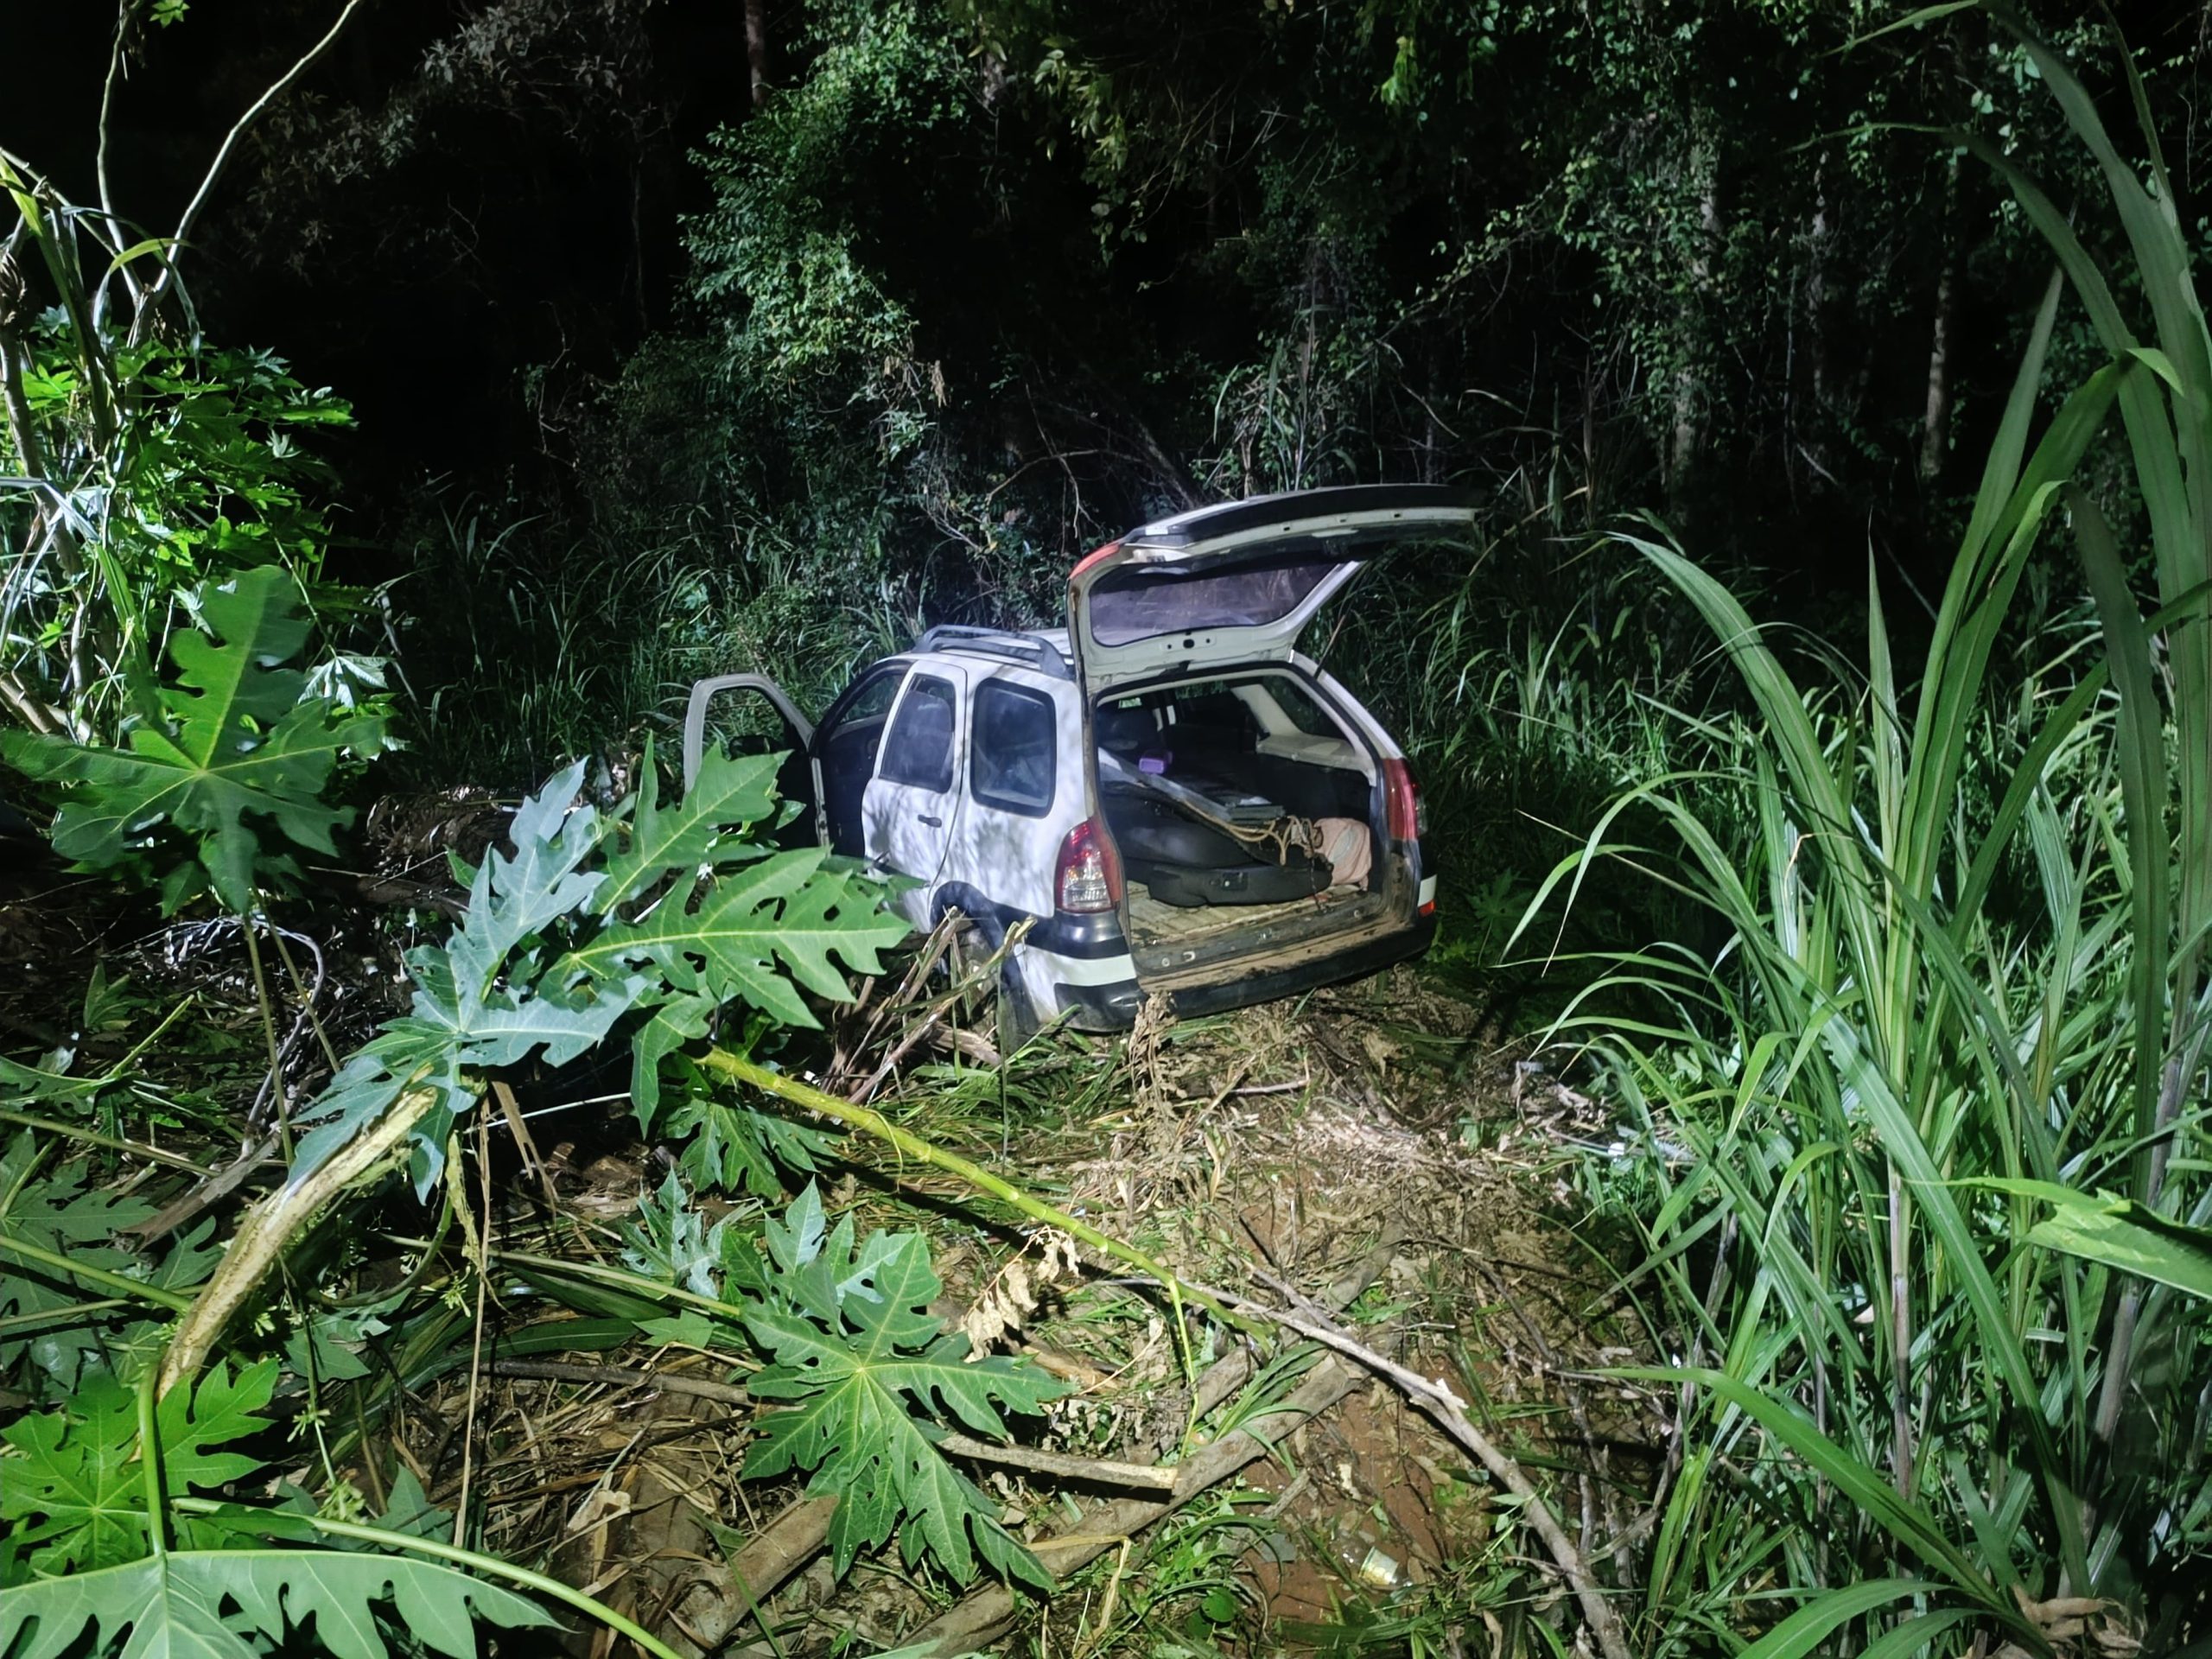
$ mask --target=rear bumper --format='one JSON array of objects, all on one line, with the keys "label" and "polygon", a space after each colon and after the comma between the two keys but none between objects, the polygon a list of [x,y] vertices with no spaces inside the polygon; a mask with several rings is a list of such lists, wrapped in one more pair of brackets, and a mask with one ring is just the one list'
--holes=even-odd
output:
[{"label": "rear bumper", "polygon": [[1364,977],[1394,963],[1421,956],[1433,942],[1436,924],[1433,914],[1413,918],[1402,926],[1339,953],[1281,969],[1262,969],[1243,976],[1217,982],[1185,987],[1168,995],[1169,1006],[1179,1016],[1197,1016],[1292,996],[1330,984]]},{"label": "rear bumper", "polygon": [[1096,984],[1058,984],[1055,989],[1059,1008],[1069,1014],[1069,1025],[1078,1031],[1100,1032],[1124,1031],[1135,1024],[1146,995],[1134,978]]},{"label": "rear bumper", "polygon": [[[1281,968],[1262,969],[1212,982],[1186,986],[1166,995],[1170,1009],[1179,1016],[1195,1017],[1296,995],[1327,985],[1364,977],[1392,964],[1420,956],[1433,942],[1436,923],[1433,915],[1418,915],[1398,927],[1344,951]],[[1100,1032],[1126,1029],[1134,1024],[1147,995],[1135,977],[1090,984],[1058,983],[1054,989],[1059,1009],[1069,1012],[1069,1022],[1075,1029]]]}]

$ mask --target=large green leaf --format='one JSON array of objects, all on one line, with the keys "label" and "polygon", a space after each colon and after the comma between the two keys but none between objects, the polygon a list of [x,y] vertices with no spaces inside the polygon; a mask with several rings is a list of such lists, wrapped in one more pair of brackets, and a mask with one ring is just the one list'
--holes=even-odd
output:
[{"label": "large green leaf", "polygon": [[[16,1524],[12,1537],[28,1568],[39,1573],[92,1569],[136,1559],[149,1549],[136,1397],[110,1373],[89,1374],[61,1409],[22,1417],[0,1433],[14,1454],[0,1483],[0,1517]],[[271,1397],[279,1367],[270,1358],[232,1377],[226,1363],[218,1361],[193,1389],[174,1389],[159,1402],[157,1419],[165,1491],[175,1497],[240,1479],[263,1467],[263,1460],[237,1452],[212,1449],[254,1437],[270,1426],[258,1413]],[[222,1519],[187,1515],[175,1520],[180,1539],[189,1547],[216,1542],[235,1530]]]},{"label": "large green leaf", "polygon": [[573,1060],[605,1038],[646,985],[638,976],[611,973],[593,985],[578,984],[574,972],[544,973],[532,949],[546,931],[582,912],[601,884],[601,874],[581,869],[596,848],[602,821],[588,809],[574,810],[582,763],[561,773],[519,809],[509,830],[512,855],[494,850],[474,874],[469,910],[442,947],[420,947],[405,956],[414,988],[410,1013],[392,1020],[344,1065],[296,1121],[315,1126],[299,1143],[292,1178],[301,1179],[413,1088],[429,1088],[440,1102],[416,1139],[414,1172],[419,1191],[426,1192],[442,1166],[445,1127],[474,1103],[467,1071],[514,1065],[538,1054],[553,1065]]},{"label": "large green leaf", "polygon": [[25,1415],[0,1432],[11,1453],[0,1484],[0,1518],[11,1523],[12,1541],[30,1567],[48,1572],[83,1572],[142,1557],[148,1548],[143,1480],[134,1461],[137,1441],[135,1402],[127,1390],[106,1373],[95,1373],[86,1379],[67,1410]]},{"label": "large green leaf", "polygon": [[[229,1551],[180,1551],[62,1578],[43,1579],[0,1593],[0,1649],[19,1659],[54,1659],[73,1649],[88,1626],[97,1633],[93,1652],[117,1651],[120,1659],[256,1659],[266,1650],[252,1637],[277,1641],[311,1624],[317,1646],[339,1659],[389,1659],[390,1650],[376,1624],[379,1605],[391,1623],[438,1653],[471,1659],[478,1651],[474,1620],[514,1628],[549,1625],[553,1621],[531,1601],[438,1562],[321,1549],[256,1549]],[[227,1620],[220,1612],[226,1601],[239,1610]]]},{"label": "large green leaf", "polygon": [[1001,1438],[1007,1433],[998,1407],[1033,1414],[1068,1389],[1024,1363],[1000,1357],[970,1359],[968,1342],[925,1310],[942,1288],[920,1236],[874,1234],[855,1248],[850,1216],[826,1233],[816,1190],[810,1185],[779,1223],[769,1223],[765,1251],[739,1267],[762,1306],[747,1316],[747,1329],[773,1362],[749,1384],[756,1397],[793,1403],[764,1417],[743,1471],[747,1478],[772,1476],[796,1467],[815,1471],[809,1494],[839,1497],[830,1535],[836,1569],[842,1573],[861,1549],[879,1548],[896,1531],[910,1563],[926,1553],[963,1583],[973,1576],[977,1552],[1001,1573],[1049,1586],[1049,1576],[999,1523],[995,1506],[946,1461],[933,1444],[946,1414],[976,1432]]},{"label": "large green leaf", "polygon": [[806,849],[777,854],[720,876],[699,895],[672,893],[640,921],[612,925],[575,954],[574,960],[597,977],[616,976],[633,968],[652,965],[674,992],[716,1003],[742,1000],[785,1023],[810,1027],[818,1024],[791,981],[820,995],[842,1001],[849,993],[833,952],[861,974],[881,972],[878,952],[906,937],[907,924],[880,908],[881,888],[856,874],[823,868],[823,850]]},{"label": "large green leaf", "polygon": [[670,875],[695,874],[715,863],[759,857],[766,849],[741,833],[771,818],[776,809],[775,781],[781,756],[734,756],[716,748],[705,754],[699,772],[677,807],[664,810],[656,801],[654,752],[649,740],[639,774],[644,779],[620,844],[609,854],[597,907],[607,912],[649,893]]},{"label": "large green leaf", "polygon": [[373,754],[383,746],[382,720],[303,693],[305,676],[283,665],[306,643],[308,626],[294,608],[289,576],[265,566],[200,590],[196,607],[214,637],[183,631],[170,644],[178,683],[157,692],[153,715],[128,732],[125,748],[97,747],[30,732],[0,733],[0,756],[33,777],[64,785],[64,802],[52,831],[56,851],[88,868],[110,869],[141,854],[164,824],[184,837],[191,850],[164,886],[172,906],[205,883],[234,912],[249,911],[264,875],[289,868],[289,859],[264,849],[262,823],[291,844],[333,854],[332,830],[350,819],[349,810],[325,804],[321,794],[341,753]]}]

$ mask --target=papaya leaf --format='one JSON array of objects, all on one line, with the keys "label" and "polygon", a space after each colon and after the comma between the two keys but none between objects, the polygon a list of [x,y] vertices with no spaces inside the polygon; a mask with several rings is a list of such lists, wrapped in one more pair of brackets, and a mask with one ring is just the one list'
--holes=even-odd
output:
[{"label": "papaya leaf", "polygon": [[274,829],[283,843],[333,854],[332,830],[351,819],[349,810],[324,804],[321,792],[341,754],[372,755],[384,747],[382,719],[304,694],[305,677],[283,665],[306,642],[308,626],[296,610],[290,578],[281,569],[264,566],[200,589],[194,607],[214,637],[184,630],[170,644],[177,682],[156,692],[148,717],[125,733],[126,748],[94,747],[34,732],[0,733],[0,755],[27,775],[64,786],[52,836],[55,850],[86,869],[107,870],[142,856],[165,824],[191,848],[163,889],[170,909],[204,883],[234,912],[248,912],[264,878],[286,868],[287,860],[264,846],[264,826]]},{"label": "papaya leaf", "polygon": [[[326,1549],[180,1550],[67,1577],[36,1580],[0,1597],[0,1649],[19,1659],[54,1659],[74,1649],[88,1626],[96,1633],[92,1652],[119,1648],[125,1659],[259,1659],[267,1646],[311,1626],[316,1648],[342,1659],[388,1659],[391,1650],[378,1626],[378,1611],[419,1643],[455,1659],[472,1659],[479,1652],[474,1620],[514,1628],[550,1625],[550,1617],[525,1598],[438,1562]],[[238,1611],[227,1619],[220,1611],[227,1602]]]},{"label": "papaya leaf", "polygon": [[159,1400],[156,1413],[156,1437],[161,1446],[166,1491],[180,1494],[188,1486],[212,1489],[250,1475],[263,1466],[263,1460],[234,1452],[213,1452],[207,1448],[252,1437],[270,1427],[269,1420],[254,1414],[269,1405],[276,1381],[279,1363],[272,1357],[246,1369],[232,1382],[222,1360],[216,1361],[192,1391],[175,1388]]},{"label": "papaya leaf", "polygon": [[[35,1573],[93,1569],[141,1557],[149,1546],[135,1397],[111,1372],[90,1372],[60,1410],[23,1416],[0,1433],[15,1455],[0,1485],[0,1519],[23,1525],[14,1535],[23,1564]],[[255,1414],[268,1404],[276,1379],[277,1362],[270,1358],[232,1376],[219,1360],[192,1390],[174,1389],[159,1402],[157,1419],[165,1490],[173,1495],[219,1487],[260,1470],[262,1459],[215,1448],[257,1435],[270,1425]],[[232,1529],[197,1516],[179,1515],[175,1521],[181,1543],[197,1548],[219,1541]]]},{"label": "papaya leaf", "polygon": [[143,1556],[148,1548],[143,1478],[135,1464],[137,1439],[135,1400],[108,1372],[90,1373],[64,1410],[25,1415],[0,1432],[12,1455],[0,1485],[0,1519],[10,1522],[19,1561],[30,1569],[48,1572],[86,1572]]},{"label": "papaya leaf", "polygon": [[977,1554],[1003,1574],[1048,1588],[1052,1581],[1041,1566],[1001,1524],[995,1506],[944,1459],[933,1442],[955,1421],[979,1433],[1006,1437],[1001,1407],[1033,1414],[1069,1389],[1023,1362],[1000,1357],[969,1359],[968,1341],[925,1310],[942,1288],[920,1235],[874,1233],[855,1248],[850,1216],[826,1232],[819,1196],[811,1184],[779,1221],[771,1219],[747,1269],[730,1275],[760,1306],[745,1319],[749,1333],[772,1361],[748,1385],[757,1398],[791,1403],[763,1417],[742,1473],[766,1478],[793,1468],[813,1471],[808,1494],[838,1497],[830,1531],[835,1571],[844,1573],[860,1550],[879,1548],[895,1533],[910,1565],[926,1554],[963,1584],[974,1578]]},{"label": "papaya leaf", "polygon": [[716,749],[705,755],[698,774],[676,808],[664,809],[656,802],[654,753],[649,739],[639,772],[643,779],[620,846],[609,854],[597,907],[606,912],[648,893],[669,876],[695,875],[717,863],[761,857],[767,850],[742,833],[773,817],[777,806],[774,785],[779,756],[734,756]]},{"label": "papaya leaf", "polygon": [[880,891],[855,873],[824,869],[822,849],[781,852],[721,875],[698,897],[672,895],[639,921],[611,925],[575,953],[572,961],[597,977],[611,977],[632,969],[652,966],[674,993],[705,997],[715,1004],[741,1000],[787,1024],[811,1027],[819,1025],[791,982],[825,997],[843,1001],[849,993],[831,955],[842,956],[854,971],[872,975],[882,971],[878,952],[905,938],[909,930],[903,919],[880,909]]},{"label": "papaya leaf", "polygon": [[[0,1147],[0,1319],[12,1334],[0,1338],[0,1370],[10,1370],[26,1352],[47,1378],[46,1391],[58,1399],[75,1389],[83,1370],[111,1357],[114,1333],[99,1322],[70,1313],[82,1302],[82,1287],[66,1273],[10,1251],[7,1242],[16,1240],[84,1267],[139,1279],[161,1290],[187,1291],[206,1281],[220,1255],[207,1247],[212,1220],[176,1239],[149,1270],[146,1257],[110,1244],[111,1236],[150,1216],[156,1207],[142,1197],[96,1185],[87,1161],[74,1160],[42,1173],[38,1140],[27,1128]],[[135,1312],[117,1314],[118,1323],[135,1318]]]},{"label": "papaya leaf", "polygon": [[441,1103],[415,1140],[414,1172],[419,1193],[426,1193],[442,1169],[445,1130],[475,1103],[467,1071],[518,1064],[537,1054],[554,1065],[568,1063],[601,1041],[647,986],[635,975],[612,974],[588,986],[541,971],[535,948],[547,931],[583,911],[603,877],[581,868],[597,847],[603,821],[589,809],[572,810],[583,772],[581,762],[559,775],[519,808],[510,830],[512,855],[494,850],[472,874],[469,910],[442,947],[419,947],[404,957],[414,986],[410,1013],[392,1020],[346,1063],[298,1119],[315,1127],[296,1148],[293,1179],[302,1179],[413,1087],[435,1090]]},{"label": "papaya leaf", "polygon": [[599,816],[588,807],[575,808],[585,765],[581,760],[551,780],[518,810],[508,831],[516,853],[511,857],[493,848],[474,874],[467,912],[447,948],[461,997],[483,996],[517,948],[560,919],[583,908],[605,878],[579,868],[599,845]]},{"label": "papaya leaf", "polygon": [[681,1167],[697,1185],[772,1200],[784,1191],[783,1170],[810,1173],[835,1154],[836,1141],[821,1131],[720,1096],[708,1080],[696,1077],[666,1115],[660,1132],[682,1144]]}]

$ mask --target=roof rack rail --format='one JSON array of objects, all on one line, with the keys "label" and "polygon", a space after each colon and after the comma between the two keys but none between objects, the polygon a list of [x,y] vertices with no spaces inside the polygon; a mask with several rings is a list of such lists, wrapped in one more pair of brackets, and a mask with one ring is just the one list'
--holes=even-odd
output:
[{"label": "roof rack rail", "polygon": [[923,632],[912,648],[919,652],[938,650],[969,652],[995,656],[1028,664],[1052,677],[1072,681],[1075,676],[1065,657],[1052,642],[1033,635],[1004,630],[956,625],[938,625]]}]

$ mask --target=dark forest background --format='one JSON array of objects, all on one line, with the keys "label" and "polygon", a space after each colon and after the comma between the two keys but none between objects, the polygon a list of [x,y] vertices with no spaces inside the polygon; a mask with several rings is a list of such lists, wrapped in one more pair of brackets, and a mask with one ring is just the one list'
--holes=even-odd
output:
[{"label": "dark forest background", "polygon": [[[1452,479],[1493,495],[1498,582],[1568,603],[1591,586],[1585,533],[1630,509],[1656,509],[1708,559],[1754,574],[1794,615],[1849,626],[1873,563],[1907,589],[1938,581],[1981,451],[2051,261],[1999,181],[1936,130],[1971,127],[2031,163],[2061,200],[2080,200],[2089,169],[2018,46],[1980,13],[1881,34],[1897,13],[1850,3],[1160,3],[504,0],[486,6],[378,0],[248,137],[194,238],[192,290],[210,338],[270,349],[353,404],[357,424],[325,444],[343,505],[327,574],[391,592],[399,667],[420,695],[490,699],[501,753],[453,731],[451,763],[517,780],[648,721],[692,671],[766,664],[821,696],[855,658],[925,620],[1050,617],[1071,557],[1144,518],[1198,501],[1344,480]],[[159,226],[177,211],[231,120],[328,24],[331,8],[256,0],[136,35],[111,121],[111,187],[124,212]],[[86,200],[111,19],[97,6],[19,6],[9,38],[50,71],[5,117],[9,142]],[[2197,227],[2205,11],[2183,5],[2128,13],[2184,211]],[[2102,25],[2056,6],[2032,20],[2111,93]],[[2092,357],[2082,323],[2059,340],[2051,378],[2070,384]]]}]

